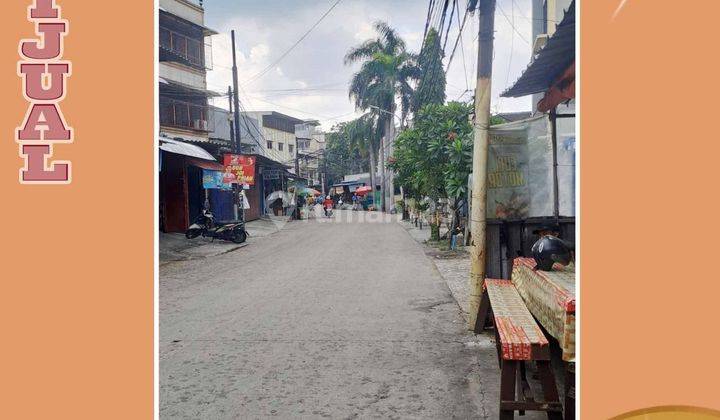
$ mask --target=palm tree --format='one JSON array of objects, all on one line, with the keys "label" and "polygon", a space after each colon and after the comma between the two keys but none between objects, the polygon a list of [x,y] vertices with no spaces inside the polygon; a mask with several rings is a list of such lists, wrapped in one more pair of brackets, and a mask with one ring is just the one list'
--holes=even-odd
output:
[{"label": "palm tree", "polygon": [[376,183],[375,180],[375,172],[376,164],[375,151],[380,146],[381,140],[376,127],[375,115],[371,113],[366,113],[357,119],[349,122],[345,127],[351,147],[358,151],[361,156],[368,159],[369,163],[370,177],[370,182],[373,193],[373,198],[375,198],[374,192]]},{"label": "palm tree", "polygon": [[[361,68],[352,78],[349,89],[349,97],[354,100],[357,109],[366,110],[370,109],[376,120],[378,129],[383,138],[379,148],[383,193],[393,187],[385,188],[385,149],[392,145],[394,134],[394,124],[393,117],[396,110],[396,97],[400,102],[402,124],[410,111],[413,92],[410,82],[418,78],[419,74],[415,55],[406,51],[406,45],[394,29],[384,22],[380,21],[374,23],[374,28],[378,34],[377,38],[368,40],[349,50],[345,57],[345,64],[362,62]],[[385,200],[383,200],[383,210],[387,209]]]}]

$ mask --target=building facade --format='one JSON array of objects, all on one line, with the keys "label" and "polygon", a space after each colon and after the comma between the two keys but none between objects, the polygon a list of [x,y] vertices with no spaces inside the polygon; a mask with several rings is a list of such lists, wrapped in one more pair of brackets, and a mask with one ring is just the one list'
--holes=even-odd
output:
[{"label": "building facade", "polygon": [[260,143],[259,147],[262,155],[270,159],[285,165],[289,165],[294,173],[294,165],[297,149],[295,126],[304,122],[303,120],[273,111],[249,111],[241,113],[241,123],[244,117],[249,117],[257,121],[260,133]]},{"label": "building facade", "polygon": [[298,164],[299,176],[308,180],[308,185],[315,186],[322,186],[322,179],[319,164],[326,146],[325,139],[325,133],[320,130],[320,123],[316,120],[309,120],[295,126],[295,132],[298,151]]},{"label": "building facade", "polygon": [[216,133],[224,127],[215,127],[218,121],[208,103],[208,98],[218,94],[207,90],[206,71],[211,68],[210,37],[217,33],[204,25],[204,10],[200,3],[187,0],[160,0],[159,22],[159,107],[160,131],[159,135],[160,153],[160,229],[167,232],[180,232],[185,230],[193,219],[200,213],[206,201],[212,198],[203,188],[202,177],[203,169],[223,169],[216,158],[229,149],[231,143]]},{"label": "building facade", "polygon": [[[532,7],[532,35],[533,43],[531,47],[532,51],[531,57],[546,45],[547,41],[555,32],[557,26],[562,20],[566,11],[570,6],[573,0],[533,0]],[[532,106],[533,114],[537,109],[537,104],[542,98],[544,94],[534,94],[532,97]]]}]

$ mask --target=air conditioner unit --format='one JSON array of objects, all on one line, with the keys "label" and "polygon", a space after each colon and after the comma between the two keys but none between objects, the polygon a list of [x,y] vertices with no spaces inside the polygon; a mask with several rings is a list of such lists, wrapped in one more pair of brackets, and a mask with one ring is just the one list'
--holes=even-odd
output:
[{"label": "air conditioner unit", "polygon": [[208,121],[204,120],[197,119],[193,121],[193,128],[197,130],[201,130],[206,131],[208,130]]},{"label": "air conditioner unit", "polygon": [[549,38],[549,34],[540,34],[535,38],[532,49],[533,53],[533,55],[538,53],[547,43]]}]

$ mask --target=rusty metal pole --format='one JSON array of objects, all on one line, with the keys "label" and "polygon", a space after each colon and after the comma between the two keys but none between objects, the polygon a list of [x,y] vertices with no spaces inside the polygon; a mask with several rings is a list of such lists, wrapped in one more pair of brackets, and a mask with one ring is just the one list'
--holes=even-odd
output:
[{"label": "rusty metal pole", "polygon": [[493,48],[495,0],[478,0],[479,36],[477,80],[475,95],[475,109],[473,159],[473,172],[471,224],[472,234],[469,310],[468,328],[477,332],[484,326],[476,326],[476,322],[482,294],[483,282],[485,277],[486,243],[486,187],[488,143],[488,131],[490,119],[491,84]]}]

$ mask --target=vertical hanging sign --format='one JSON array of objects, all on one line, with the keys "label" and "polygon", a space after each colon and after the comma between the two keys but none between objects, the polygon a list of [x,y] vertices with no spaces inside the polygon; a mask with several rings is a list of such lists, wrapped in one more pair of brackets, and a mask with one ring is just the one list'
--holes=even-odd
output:
[{"label": "vertical hanging sign", "polygon": [[19,154],[24,160],[24,167],[20,169],[19,179],[20,183],[36,184],[68,184],[71,180],[71,163],[67,161],[50,160],[53,154],[53,145],[60,143],[73,143],[73,130],[68,125],[60,109],[60,103],[67,93],[66,82],[71,73],[71,62],[62,59],[64,48],[64,37],[68,34],[69,24],[67,20],[61,18],[61,7],[55,4],[55,0],[35,0],[28,8],[27,19],[34,24],[37,38],[20,40],[19,48],[18,75],[22,78],[23,94],[29,105],[21,126],[17,128],[15,137],[19,147]]}]

